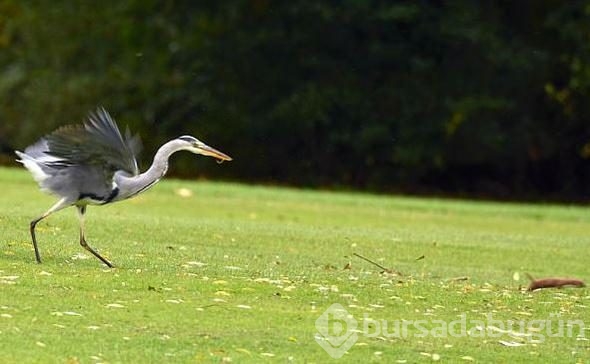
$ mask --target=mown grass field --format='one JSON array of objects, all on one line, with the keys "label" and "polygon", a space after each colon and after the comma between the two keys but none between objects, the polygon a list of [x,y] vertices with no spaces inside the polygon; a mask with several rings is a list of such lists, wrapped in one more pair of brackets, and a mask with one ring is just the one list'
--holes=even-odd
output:
[{"label": "mown grass field", "polygon": [[[527,286],[526,271],[536,277],[569,276],[588,279],[588,248],[590,244],[590,208],[480,202],[310,191],[220,183],[165,180],[140,197],[108,206],[89,207],[86,223],[88,242],[118,267],[109,270],[78,245],[78,224],[75,209],[63,210],[38,225],[38,238],[43,264],[35,264],[28,228],[29,221],[49,207],[56,199],[41,193],[25,169],[3,169],[0,173],[0,362],[9,363],[295,362],[336,362],[317,342],[316,320],[331,304],[340,303],[358,323],[356,342],[338,362],[414,363],[419,362],[588,362],[590,355],[590,330],[573,330],[569,337],[543,337],[544,327],[497,331],[503,321],[583,320],[590,329],[590,294],[587,288],[549,289],[530,293],[520,289]],[[410,325],[406,335],[395,335],[394,320],[426,320],[422,326],[428,331],[460,317],[465,314],[469,334],[442,337]],[[482,331],[470,325],[470,320],[485,320],[491,313],[495,321]],[[358,253],[400,274],[391,274],[353,255]],[[374,323],[388,320],[388,331],[378,331]]]}]

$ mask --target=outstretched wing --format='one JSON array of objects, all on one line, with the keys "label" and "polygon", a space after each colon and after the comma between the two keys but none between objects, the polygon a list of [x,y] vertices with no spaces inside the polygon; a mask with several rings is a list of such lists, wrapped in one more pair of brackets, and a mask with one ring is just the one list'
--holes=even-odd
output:
[{"label": "outstretched wing", "polygon": [[83,125],[65,126],[46,136],[47,149],[45,153],[61,159],[62,163],[74,165],[97,165],[111,171],[123,170],[133,175],[139,175],[137,157],[141,149],[141,142],[138,136],[131,136],[128,129],[123,137],[115,122],[104,108],[99,107],[95,112],[91,112]]}]

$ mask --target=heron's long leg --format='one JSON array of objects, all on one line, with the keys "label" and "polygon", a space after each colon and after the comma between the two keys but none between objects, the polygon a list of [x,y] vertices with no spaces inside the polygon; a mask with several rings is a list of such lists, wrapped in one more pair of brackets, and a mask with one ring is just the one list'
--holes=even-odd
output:
[{"label": "heron's long leg", "polygon": [[84,228],[84,215],[86,210],[86,206],[82,206],[77,206],[79,214],[80,224],[80,245],[90,252],[96,257],[109,267],[112,268],[114,267],[109,261],[104,258],[98,253],[89,246],[88,245],[85,239]]},{"label": "heron's long leg", "polygon": [[53,205],[49,210],[39,217],[35,219],[30,222],[30,230],[33,244],[36,258],[37,262],[41,264],[41,260],[37,244],[35,232],[35,228],[38,222],[39,222],[53,213],[62,209],[69,206],[70,204],[66,198],[63,198]]}]

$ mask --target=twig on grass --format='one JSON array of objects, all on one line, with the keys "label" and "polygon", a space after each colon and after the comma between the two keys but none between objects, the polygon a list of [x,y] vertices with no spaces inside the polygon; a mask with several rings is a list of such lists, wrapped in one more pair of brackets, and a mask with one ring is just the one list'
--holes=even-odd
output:
[{"label": "twig on grass", "polygon": [[382,274],[383,272],[391,274],[403,275],[401,272],[392,270],[392,269],[387,268],[372,260],[357,253],[353,253],[353,255],[366,261],[376,266],[381,269],[382,269]]},{"label": "twig on grass", "polygon": [[572,278],[559,278],[551,277],[539,279],[534,279],[530,274],[526,273],[526,275],[531,282],[527,290],[532,291],[539,289],[548,288],[576,287],[585,287],[585,283],[581,280]]},{"label": "twig on grass", "polygon": [[217,307],[224,308],[222,309],[226,309],[228,308],[223,305],[221,305],[217,303],[213,303],[215,304],[210,304],[197,307],[196,308],[200,310],[202,310],[206,308]]}]

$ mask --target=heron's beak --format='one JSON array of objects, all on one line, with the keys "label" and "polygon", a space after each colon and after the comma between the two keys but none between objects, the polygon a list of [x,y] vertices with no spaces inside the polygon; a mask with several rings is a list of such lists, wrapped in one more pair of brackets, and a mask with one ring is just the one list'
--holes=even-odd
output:
[{"label": "heron's beak", "polygon": [[232,158],[225,154],[215,149],[204,144],[200,144],[202,145],[195,145],[195,150],[196,148],[197,153],[215,158],[220,162],[226,161],[230,161],[233,159]]}]

